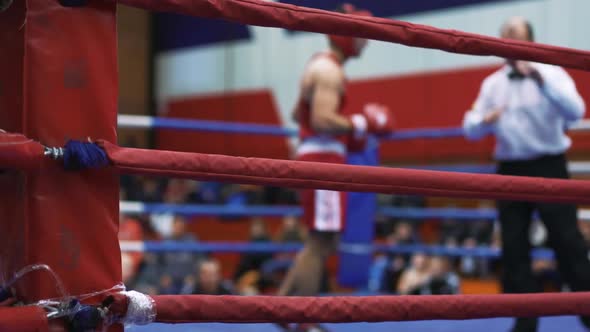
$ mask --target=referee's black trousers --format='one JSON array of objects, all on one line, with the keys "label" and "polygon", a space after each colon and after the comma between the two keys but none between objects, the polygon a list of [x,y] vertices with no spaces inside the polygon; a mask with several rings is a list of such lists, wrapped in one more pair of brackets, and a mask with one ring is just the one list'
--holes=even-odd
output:
[{"label": "referee's black trousers", "polygon": [[[559,271],[563,279],[573,291],[590,291],[590,262],[587,247],[577,225],[577,206],[570,204],[560,204],[538,203],[507,201],[500,201],[498,204],[499,218],[501,225],[502,253],[502,263],[503,267],[502,284],[505,293],[525,293],[540,292],[540,288],[532,274],[530,252],[529,229],[534,211],[538,213],[548,232],[548,243],[555,252]],[[541,157],[533,160],[521,161],[508,161],[500,162],[498,166],[498,173],[504,175],[526,176],[569,179],[566,157],[562,154]],[[524,332],[531,332],[536,331],[537,319],[518,319],[513,331]]]}]

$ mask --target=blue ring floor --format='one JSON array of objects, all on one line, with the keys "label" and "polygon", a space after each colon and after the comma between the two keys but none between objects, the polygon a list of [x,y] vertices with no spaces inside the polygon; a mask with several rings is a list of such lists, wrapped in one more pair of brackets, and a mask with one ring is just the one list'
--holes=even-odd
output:
[{"label": "blue ring floor", "polygon": [[[509,318],[499,318],[495,319],[484,319],[461,321],[432,321],[410,322],[376,323],[323,324],[331,332],[357,332],[361,331],[384,332],[400,331],[409,332],[508,332],[513,320]],[[126,328],[126,331],[137,332],[158,332],[162,331],[179,332],[220,332],[224,331],[241,332],[280,332],[280,330],[271,324],[208,324],[179,324],[175,325],[165,324],[151,324],[146,326]],[[538,332],[588,332],[576,317],[566,316],[562,317],[553,317],[541,318]]]}]

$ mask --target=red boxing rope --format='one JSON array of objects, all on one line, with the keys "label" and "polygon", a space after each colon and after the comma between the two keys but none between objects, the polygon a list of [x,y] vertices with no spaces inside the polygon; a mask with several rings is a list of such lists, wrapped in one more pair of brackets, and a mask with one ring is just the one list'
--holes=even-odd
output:
[{"label": "red boxing rope", "polygon": [[210,296],[188,295],[153,296],[157,310],[156,322],[167,323],[215,322],[228,323],[336,323],[410,321],[444,319],[458,320],[503,317],[528,317],[574,315],[590,315],[590,293],[548,293],[544,294],[478,295],[412,296],[335,297],[273,297],[255,296],[251,297],[233,296]]},{"label": "red boxing rope", "polygon": [[44,147],[40,144],[20,134],[4,133],[0,133],[0,167],[10,169],[29,170],[38,167],[43,159]]},{"label": "red boxing rope", "polygon": [[502,39],[454,30],[446,30],[428,26],[381,18],[356,16],[274,2],[257,0],[116,0],[120,3],[153,11],[170,12],[209,18],[220,18],[239,23],[320,33],[353,36],[396,43],[414,47],[438,49],[449,52],[483,56],[491,55],[507,58],[527,60],[586,70],[590,70],[590,52],[542,44]]},{"label": "red boxing rope", "polygon": [[466,198],[535,201],[562,203],[590,203],[590,181],[503,176],[497,175],[459,173],[360,166],[254,158],[235,157],[194,153],[123,148],[105,141],[98,142],[104,148],[112,164],[123,173],[157,176],[186,178],[204,181],[222,181],[234,183],[355,192],[369,192],[391,194],[404,194]]}]

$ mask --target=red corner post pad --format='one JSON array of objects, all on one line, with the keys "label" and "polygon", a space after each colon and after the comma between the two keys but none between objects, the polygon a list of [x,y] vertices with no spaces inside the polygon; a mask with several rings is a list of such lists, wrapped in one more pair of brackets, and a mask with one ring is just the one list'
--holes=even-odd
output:
[{"label": "red corner post pad", "polygon": [[0,332],[12,332],[16,331],[25,332],[48,332],[49,330],[48,322],[46,318],[46,313],[42,308],[35,306],[23,306],[21,307],[0,307]]}]

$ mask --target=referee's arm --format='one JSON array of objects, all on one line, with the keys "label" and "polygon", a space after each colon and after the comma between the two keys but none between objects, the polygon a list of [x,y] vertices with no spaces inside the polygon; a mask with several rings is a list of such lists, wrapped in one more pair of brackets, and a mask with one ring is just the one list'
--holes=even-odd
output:
[{"label": "referee's arm", "polygon": [[560,113],[565,120],[574,122],[584,117],[585,111],[585,105],[583,100],[576,88],[575,83],[565,70],[559,67],[540,67],[539,72],[543,79],[543,84],[541,89],[543,93],[552,104]]},{"label": "referee's arm", "polygon": [[486,123],[485,118],[487,113],[491,112],[490,93],[490,85],[489,81],[484,81],[480,90],[478,97],[471,110],[466,113],[463,119],[463,131],[467,139],[474,140],[478,140],[493,132],[493,123]]}]

